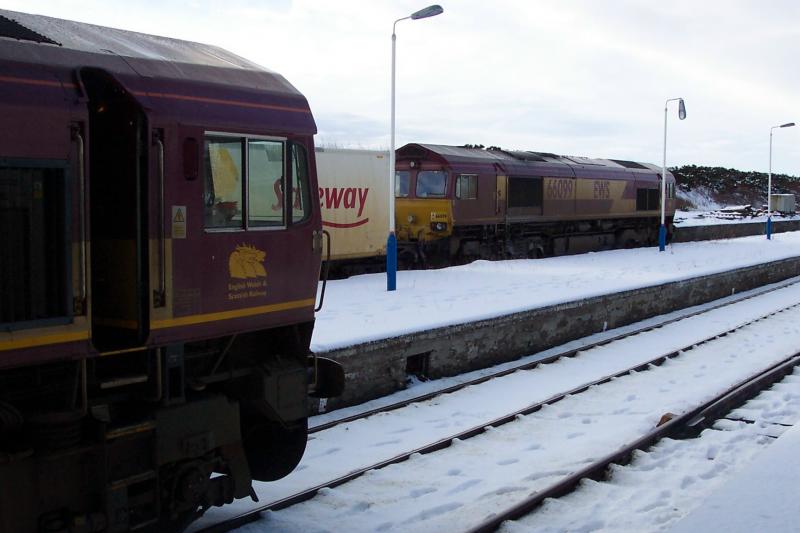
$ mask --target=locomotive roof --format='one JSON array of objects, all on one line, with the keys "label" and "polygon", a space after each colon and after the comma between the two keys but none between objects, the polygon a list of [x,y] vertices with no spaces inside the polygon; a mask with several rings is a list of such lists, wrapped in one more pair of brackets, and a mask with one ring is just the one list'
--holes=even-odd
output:
[{"label": "locomotive roof", "polygon": [[[299,111],[308,117],[299,121],[297,116],[291,120],[294,130],[316,132],[306,100],[299,91],[282,76],[241,57],[215,46],[43,16],[0,9],[0,61],[49,66],[60,72],[89,67],[101,68],[112,74],[148,108],[177,113],[155,97],[178,92],[187,96],[186,101],[195,98],[195,104],[218,104],[223,100],[243,101],[250,106],[250,112],[260,107],[266,111],[265,103],[280,104],[283,111]],[[281,111],[273,104],[272,112]],[[257,119],[263,121],[265,117],[261,115]]]},{"label": "locomotive roof", "polygon": [[431,144],[424,144],[412,143],[401,147],[398,151],[401,156],[415,157],[434,156],[447,164],[478,164],[495,163],[508,170],[535,165],[566,165],[572,167],[613,170],[643,171],[648,173],[657,172],[658,168],[651,164],[622,160],[591,158],[576,156],[565,156],[544,152],[502,150]]}]

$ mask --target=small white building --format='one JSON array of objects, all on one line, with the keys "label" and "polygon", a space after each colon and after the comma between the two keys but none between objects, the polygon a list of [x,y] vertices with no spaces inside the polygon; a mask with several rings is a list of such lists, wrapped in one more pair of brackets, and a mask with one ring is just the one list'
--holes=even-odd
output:
[{"label": "small white building", "polygon": [[792,194],[771,194],[770,209],[772,211],[777,211],[783,213],[795,213],[796,207],[795,196]]}]

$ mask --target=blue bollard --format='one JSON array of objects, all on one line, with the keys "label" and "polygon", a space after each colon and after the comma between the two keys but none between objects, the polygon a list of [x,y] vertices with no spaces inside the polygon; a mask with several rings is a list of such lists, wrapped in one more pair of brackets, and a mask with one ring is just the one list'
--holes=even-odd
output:
[{"label": "blue bollard", "polygon": [[771,240],[772,227],[771,216],[768,216],[766,227],[766,235],[768,240]]},{"label": "blue bollard", "polygon": [[387,291],[392,291],[396,290],[397,257],[397,241],[394,232],[390,232],[387,241],[386,269],[387,273]]},{"label": "blue bollard", "polygon": [[659,229],[659,251],[665,251],[666,241],[666,237],[667,233],[666,228],[664,224],[662,224]]}]

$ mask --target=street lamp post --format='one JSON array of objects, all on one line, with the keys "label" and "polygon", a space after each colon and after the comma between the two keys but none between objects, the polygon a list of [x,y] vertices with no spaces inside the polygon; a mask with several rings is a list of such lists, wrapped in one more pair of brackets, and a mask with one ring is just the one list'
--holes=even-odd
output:
[{"label": "street lamp post", "polygon": [[666,154],[667,132],[667,115],[669,102],[675,101],[679,101],[679,119],[682,120],[686,118],[686,111],[683,98],[666,99],[664,111],[664,132],[663,155],[662,166],[660,220],[659,235],[659,251],[665,251],[666,243],[666,237],[667,233],[665,224],[666,196]]},{"label": "street lamp post", "polygon": [[770,240],[772,231],[771,214],[771,178],[772,150],[773,130],[776,129],[796,126],[794,122],[790,122],[781,125],[770,127],[769,157],[768,190],[767,199],[767,206],[768,216],[766,226],[766,231],[767,239]]},{"label": "street lamp post", "polygon": [[398,19],[393,23],[392,42],[391,75],[391,122],[389,164],[389,231],[387,241],[386,259],[387,281],[387,291],[396,291],[397,253],[397,242],[395,234],[395,80],[396,46],[396,26],[399,21],[410,19],[415,20],[440,15],[444,9],[438,5],[432,5],[413,13],[409,16]]}]

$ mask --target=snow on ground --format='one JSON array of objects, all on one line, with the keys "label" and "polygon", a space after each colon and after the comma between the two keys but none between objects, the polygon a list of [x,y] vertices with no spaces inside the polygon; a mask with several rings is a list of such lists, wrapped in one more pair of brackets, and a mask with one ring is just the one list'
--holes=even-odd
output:
[{"label": "snow on ground", "polygon": [[611,251],[533,260],[479,261],[466,265],[436,270],[398,272],[396,291],[386,292],[386,274],[372,274],[328,282],[323,310],[318,313],[312,340],[312,350],[319,352],[423,330],[484,319],[556,304],[710,274],[800,255],[800,232],[774,234],[770,242],[761,235],[736,239],[673,244],[661,253],[656,247]]},{"label": "snow on ground", "polygon": [[[385,274],[369,275],[328,283],[325,307],[318,315],[313,342],[315,352],[435,327],[472,321],[613,292],[664,283],[800,255],[800,233],[782,233],[769,242],[763,237],[671,245],[665,254],[654,249],[621,250],[557,258],[495,262],[479,261],[468,265],[433,271],[410,271],[398,273],[398,290],[391,293],[385,291]],[[688,330],[699,336],[724,327],[726,321],[742,320],[743,314],[731,308],[719,311],[715,324],[694,324],[637,336],[640,341],[615,353],[591,350],[576,358],[528,372],[515,373],[504,382],[490,383],[409,408],[346,425],[311,436],[305,459],[296,472],[281,482],[256,487],[264,502],[363,465],[379,457],[390,457],[410,445],[429,441],[456,428],[483,424],[500,410],[512,410],[508,403],[526,404],[548,396],[556,385],[567,386],[570,373],[579,381],[591,367],[599,372],[630,363],[636,353],[643,359],[653,345],[666,348],[672,336],[677,343]],[[487,470],[471,477],[457,468],[436,469],[436,458],[412,458],[423,466],[413,483],[394,479],[395,468],[369,474],[356,484],[364,497],[343,496],[337,489],[322,492],[323,507],[339,512],[314,511],[308,520],[272,516],[265,524],[254,525],[252,531],[279,525],[286,530],[330,524],[356,529],[433,527],[458,504],[458,494],[465,492],[466,509],[488,494],[495,502],[505,498],[503,490],[516,487],[510,480],[495,494],[481,481],[495,476]],[[385,495],[396,504],[391,513],[372,510],[367,496],[380,488],[406,486],[405,496]],[[574,421],[586,420],[605,411],[601,398],[595,409]],[[787,289],[771,298],[797,301],[800,296]],[[508,449],[507,466],[498,471],[515,472],[513,452]],[[757,342],[773,344],[780,335],[771,334]],[[761,304],[750,302],[740,305],[753,311]],[[696,373],[710,378],[710,366]],[[238,502],[222,511],[242,510]],[[310,512],[306,505],[298,513]]]},{"label": "snow on ground", "polygon": [[[800,369],[727,417],[756,421],[752,423],[721,419],[697,438],[685,440],[664,439],[646,452],[637,452],[629,466],[613,466],[610,478],[607,482],[584,481],[579,491],[558,500],[547,500],[536,513],[517,522],[504,525],[500,532],[512,533],[535,532],[590,531],[596,530],[625,532],[668,531],[683,533],[703,531],[747,532],[766,531],[796,531],[796,476],[800,463],[796,451],[800,441],[800,428],[791,429],[773,445],[773,437],[780,436],[787,428],[776,424],[794,424],[800,421]],[[763,508],[758,502],[769,502]]]},{"label": "snow on ground", "polygon": [[[794,426],[749,465],[733,480],[706,500],[702,506],[678,523],[670,530],[675,533],[690,533],[700,531],[724,531],[728,533],[751,533],[756,531],[789,532],[798,530],[797,474],[800,470],[800,426]],[[799,417],[795,416],[787,423],[797,423]]]},{"label": "snow on ground", "polygon": [[[241,529],[248,532],[271,531],[445,531],[464,530],[480,522],[486,516],[552,484],[573,471],[651,430],[664,412],[682,412],[757,371],[798,351],[800,332],[800,309],[795,308],[775,315],[708,344],[702,345],[646,372],[633,373],[572,396],[525,417],[433,454],[412,457],[409,461],[372,472],[346,485],[322,491],[313,500],[279,512],[266,513],[263,520]],[[406,434],[447,426],[450,430],[459,418],[479,425],[490,402],[504,403],[515,393],[534,395],[551,381],[566,380],[571,373],[592,366],[592,360],[584,360],[582,366],[569,368],[560,362],[539,370],[515,375],[516,383],[468,388],[458,407],[453,405],[440,412],[431,406],[418,406],[401,426],[390,432],[381,422],[390,415],[374,417],[374,434],[380,438],[377,446],[390,446]],[[649,513],[649,529],[657,529],[682,515],[672,512],[663,520],[660,506],[638,509],[640,514]],[[700,472],[673,473],[680,481],[692,476],[698,487],[721,473],[721,468],[709,465]],[[622,352],[660,353],[659,347],[644,333]],[[369,443],[352,440],[353,436],[341,437],[337,446],[349,449],[350,455],[361,456],[369,452]],[[614,523],[615,515],[603,516],[600,501],[586,531]],[[661,491],[654,494],[673,505],[672,496]],[[613,355],[609,353],[593,360],[599,365]]]},{"label": "snow on ground", "polygon": [[[512,368],[519,367],[558,354],[573,350],[585,350],[587,346],[608,340],[618,336],[701,312],[707,312],[701,323],[693,320],[676,325],[669,325],[662,327],[662,331],[674,331],[682,333],[697,329],[693,334],[699,339],[713,330],[724,331],[746,321],[763,315],[776,306],[783,306],[787,301],[800,300],[800,293],[796,294],[791,291],[779,291],[769,297],[767,291],[774,291],[790,286],[797,282],[800,278],[790,278],[783,281],[736,294],[710,302],[675,311],[609,330],[597,333],[512,361],[454,376],[424,381],[413,378],[409,379],[406,388],[386,396],[365,402],[361,404],[342,408],[313,416],[309,421],[310,428],[352,416],[412,398],[420,397],[426,394],[444,390],[449,387]],[[747,300],[744,305],[726,307],[721,310],[711,308]],[[706,320],[715,321],[717,313],[729,320],[711,324]]]},{"label": "snow on ground", "polygon": [[[697,342],[709,336],[715,335],[800,300],[800,284],[786,287],[607,345],[584,351],[574,358],[566,358],[533,370],[519,372],[408,407],[346,424],[312,435],[309,440],[305,456],[297,469],[286,478],[274,483],[256,483],[255,488],[262,503],[273,501],[368,465],[450,435],[456,431],[486,424],[493,419],[584,383],[590,379],[620,371],[654,357]],[[256,507],[246,498],[220,509],[212,509],[197,525],[206,525],[225,516],[234,516]],[[312,419],[311,424],[315,425],[336,412]],[[395,400],[408,392],[401,392],[388,399]],[[525,359],[538,359],[543,354],[537,354]],[[618,334],[619,330],[610,330],[607,335]],[[449,380],[440,380],[445,387]]]},{"label": "snow on ground", "polygon": [[688,201],[692,205],[696,207],[696,209],[709,211],[719,209],[724,206],[712,199],[713,193],[707,188],[702,185],[691,190],[686,190],[681,187],[676,188],[677,197],[682,200]]},{"label": "snow on ground", "polygon": [[[757,223],[766,224],[767,219],[767,215],[741,217],[730,211],[735,208],[724,208],[727,210],[717,211],[701,211],[694,210],[690,211],[676,210],[674,218],[674,223],[679,232],[684,227],[738,224]],[[786,215],[775,213],[772,217],[773,223],[779,224],[783,221],[794,220],[798,220],[798,215]]]}]

